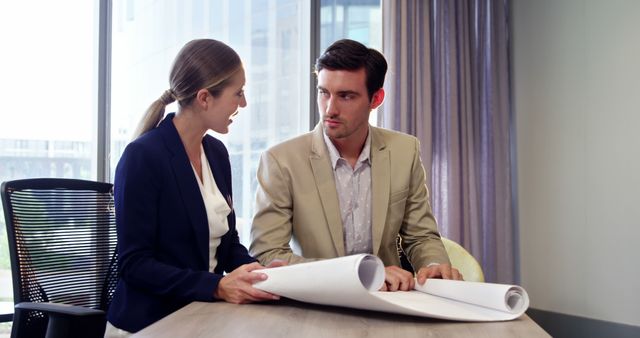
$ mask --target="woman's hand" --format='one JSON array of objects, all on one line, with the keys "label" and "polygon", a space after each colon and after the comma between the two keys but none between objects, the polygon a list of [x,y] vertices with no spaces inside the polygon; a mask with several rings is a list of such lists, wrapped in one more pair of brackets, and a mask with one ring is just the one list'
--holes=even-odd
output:
[{"label": "woman's hand", "polygon": [[214,293],[214,297],[230,303],[239,304],[243,304],[253,302],[279,299],[280,297],[276,295],[254,288],[253,284],[267,279],[267,275],[256,271],[263,268],[259,263],[244,264],[223,277],[219,282],[218,287]]}]

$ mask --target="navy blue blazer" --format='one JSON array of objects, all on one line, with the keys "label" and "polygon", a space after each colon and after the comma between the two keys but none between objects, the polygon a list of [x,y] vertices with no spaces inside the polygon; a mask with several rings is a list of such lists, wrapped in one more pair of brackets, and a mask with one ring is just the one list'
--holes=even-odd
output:
[{"label": "navy blue blazer", "polygon": [[[214,273],[208,272],[209,260],[209,228],[204,204],[196,178],[178,133],[172,121],[175,114],[169,114],[158,127],[149,131],[128,145],[117,165],[114,184],[115,208],[118,240],[119,280],[108,313],[108,320],[116,327],[131,332],[136,332],[193,301],[214,301],[213,295],[224,272],[231,272],[239,266],[255,261],[240,242],[236,229],[234,211],[228,217],[229,231],[222,237],[217,252],[217,266]],[[217,185],[222,194],[231,202],[231,172],[228,152],[222,142],[208,135],[203,138],[203,147]]]}]

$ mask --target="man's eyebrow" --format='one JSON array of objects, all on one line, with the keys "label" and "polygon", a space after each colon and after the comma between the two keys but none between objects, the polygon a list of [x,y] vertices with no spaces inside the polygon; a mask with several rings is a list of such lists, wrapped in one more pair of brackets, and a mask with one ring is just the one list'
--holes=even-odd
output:
[{"label": "man's eyebrow", "polygon": [[[336,95],[340,96],[353,95],[359,95],[361,94],[356,91],[350,90],[341,90],[337,92]],[[329,91],[325,88],[319,85],[317,87],[318,90],[327,91],[327,92]]]},{"label": "man's eyebrow", "polygon": [[337,94],[341,96],[348,95],[359,95],[359,93],[355,91],[347,90],[343,90],[345,91],[338,91],[338,93]]}]

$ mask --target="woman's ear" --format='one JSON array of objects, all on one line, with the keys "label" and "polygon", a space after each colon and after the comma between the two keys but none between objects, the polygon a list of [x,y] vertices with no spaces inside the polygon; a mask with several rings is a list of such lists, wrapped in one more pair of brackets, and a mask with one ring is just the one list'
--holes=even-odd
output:
[{"label": "woman's ear", "polygon": [[208,108],[207,107],[207,98],[211,96],[207,89],[204,89],[204,88],[199,90],[196,94],[196,96],[195,101],[198,106],[204,109]]}]

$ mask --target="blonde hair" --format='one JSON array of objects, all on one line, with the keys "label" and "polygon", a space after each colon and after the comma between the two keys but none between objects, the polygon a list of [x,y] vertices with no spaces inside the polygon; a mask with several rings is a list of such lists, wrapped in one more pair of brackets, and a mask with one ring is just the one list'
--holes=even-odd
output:
[{"label": "blonde hair", "polygon": [[211,39],[197,39],[189,42],[181,49],[174,60],[170,74],[170,88],[149,106],[139,123],[133,135],[133,140],[157,126],[164,116],[166,106],[175,101],[182,107],[190,105],[199,90],[205,88],[215,97],[219,96],[223,89],[228,85],[228,81],[234,73],[242,67],[241,59],[234,50],[222,42]]}]

